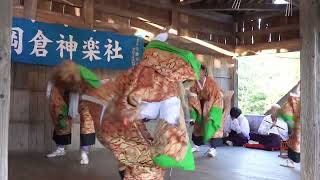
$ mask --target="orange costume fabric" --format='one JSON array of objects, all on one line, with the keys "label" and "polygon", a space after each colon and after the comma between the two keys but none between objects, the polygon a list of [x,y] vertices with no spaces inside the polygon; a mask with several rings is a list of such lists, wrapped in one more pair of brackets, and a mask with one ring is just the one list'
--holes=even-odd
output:
[{"label": "orange costume fabric", "polygon": [[[170,124],[162,119],[158,119],[158,124],[153,138],[147,130],[143,121],[139,119],[140,107],[140,102],[158,102],[163,101],[171,97],[179,97],[179,84],[187,80],[196,80],[196,75],[191,65],[182,57],[164,50],[153,48],[149,48],[145,50],[142,62],[126,73],[120,75],[113,81],[108,82],[95,89],[91,88],[83,90],[83,86],[78,86],[82,94],[79,110],[82,120],[86,122],[90,121],[94,122],[95,128],[99,141],[112,152],[121,165],[125,167],[125,180],[163,180],[165,167],[161,163],[163,159],[167,159],[178,162],[184,162],[187,155],[191,153],[182,108],[178,124]],[[60,67],[65,68],[65,65]],[[172,166],[177,168],[177,165]]]},{"label": "orange costume fabric", "polygon": [[[204,141],[208,141],[212,138],[217,137],[222,137],[224,132],[220,130],[222,125],[222,120],[223,100],[220,88],[219,88],[214,79],[210,77],[206,77],[206,80],[202,88],[200,87],[200,83],[196,83],[191,87],[189,95],[189,102],[191,109],[191,118],[196,121],[194,129],[193,135],[197,137],[203,137]],[[212,124],[209,125],[213,127],[213,131],[209,132],[210,133],[205,132],[209,121],[212,121]],[[216,108],[216,113],[210,113],[210,112]]]},{"label": "orange costume fabric", "polygon": [[[71,136],[72,122],[72,118],[68,115],[69,99],[69,91],[62,87],[55,83],[52,88],[49,103],[49,109],[52,121],[54,126],[53,139],[57,145],[67,145],[71,144]],[[95,144],[95,134],[94,123],[91,121],[85,121],[81,117],[80,126],[80,142],[81,146],[87,146]]]},{"label": "orange costume fabric", "polygon": [[300,162],[300,153],[301,133],[301,121],[300,117],[301,107],[300,97],[291,95],[288,99],[288,101],[282,106],[281,113],[284,120],[288,122],[289,126],[293,124],[293,129],[291,135],[289,136],[288,145],[289,150],[288,151],[288,155],[290,159],[297,163]]}]

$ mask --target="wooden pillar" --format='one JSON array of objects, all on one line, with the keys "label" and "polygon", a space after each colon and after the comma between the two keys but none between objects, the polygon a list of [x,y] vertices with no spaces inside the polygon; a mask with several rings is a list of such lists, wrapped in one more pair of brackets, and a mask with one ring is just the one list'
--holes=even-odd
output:
[{"label": "wooden pillar", "polygon": [[11,59],[11,46],[10,42],[11,40],[12,14],[12,0],[1,0],[0,3],[0,63],[0,180],[8,180],[8,137],[9,121],[10,99],[10,85],[11,81],[10,77],[10,73],[11,65],[10,67]]},{"label": "wooden pillar", "polygon": [[37,9],[38,0],[24,0],[24,14],[25,18],[32,19],[36,19],[36,15]]},{"label": "wooden pillar", "polygon": [[239,88],[238,83],[238,59],[234,59],[234,64],[232,76],[234,77],[232,77],[233,83],[233,90],[234,92],[232,102],[234,107],[238,107],[238,86]]},{"label": "wooden pillar", "polygon": [[89,25],[92,29],[93,28],[94,22],[94,0],[84,0],[83,10],[84,18],[85,23]]},{"label": "wooden pillar", "polygon": [[320,180],[320,104],[320,48],[320,20],[320,0],[300,0],[300,30],[302,43],[301,58],[301,109],[302,128],[301,159],[301,180]]},{"label": "wooden pillar", "polygon": [[172,9],[171,20],[171,24],[172,28],[177,30],[177,35],[180,35],[179,31],[180,17],[180,13],[178,11],[177,7],[173,7]]}]

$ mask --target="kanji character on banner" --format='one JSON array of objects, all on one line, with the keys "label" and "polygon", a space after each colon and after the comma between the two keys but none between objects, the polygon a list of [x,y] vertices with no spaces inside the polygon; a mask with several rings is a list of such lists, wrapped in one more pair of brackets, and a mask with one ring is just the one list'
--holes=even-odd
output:
[{"label": "kanji character on banner", "polygon": [[111,59],[123,59],[123,55],[119,53],[122,49],[120,46],[119,42],[117,41],[115,41],[115,48],[113,48],[112,41],[111,39],[107,39],[108,43],[105,47],[107,49],[104,55],[105,56],[107,56],[107,60],[109,63]]},{"label": "kanji character on banner", "polygon": [[35,54],[36,57],[46,57],[48,51],[45,49],[48,43],[52,43],[54,41],[52,41],[45,36],[41,30],[38,30],[37,34],[35,35],[33,39],[28,42],[34,42],[34,46],[33,51],[29,54],[31,55]]},{"label": "kanji character on banner", "polygon": [[12,28],[11,45],[14,49],[14,50],[18,55],[22,53],[23,49],[23,35],[24,31],[20,28],[18,27],[14,27]]},{"label": "kanji character on banner", "polygon": [[65,41],[64,38],[65,38],[64,35],[60,34],[61,39],[62,40],[56,41],[59,45],[57,49],[55,50],[60,50],[60,58],[64,58],[64,51],[65,49],[68,53],[69,51],[69,59],[73,60],[73,52],[76,52],[78,44],[77,42],[73,40],[73,36],[71,35],[69,35],[69,41]]},{"label": "kanji character on banner", "polygon": [[86,55],[81,59],[85,59],[89,58],[90,61],[96,60],[100,60],[101,59],[98,55],[100,54],[99,46],[97,45],[101,42],[97,41],[94,41],[92,37],[89,37],[91,38],[87,41],[84,41],[84,44],[83,49],[86,51],[81,51]]}]

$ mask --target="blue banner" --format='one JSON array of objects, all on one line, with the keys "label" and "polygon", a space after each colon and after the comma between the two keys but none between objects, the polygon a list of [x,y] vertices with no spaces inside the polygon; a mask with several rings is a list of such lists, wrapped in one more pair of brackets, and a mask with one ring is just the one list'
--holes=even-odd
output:
[{"label": "blue banner", "polygon": [[142,38],[134,36],[124,36],[116,33],[99,31],[69,27],[64,25],[35,22],[31,20],[18,18],[14,18],[13,22],[11,43],[12,47],[12,61],[31,64],[37,64],[53,66],[61,63],[63,60],[70,59],[89,68],[127,69],[134,66],[140,62],[143,53],[144,41]]}]

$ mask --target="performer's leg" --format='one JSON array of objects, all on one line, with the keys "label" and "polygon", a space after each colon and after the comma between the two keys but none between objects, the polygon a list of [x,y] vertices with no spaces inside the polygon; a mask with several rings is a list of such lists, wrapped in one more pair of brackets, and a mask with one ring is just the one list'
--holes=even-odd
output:
[{"label": "performer's leg", "polygon": [[203,141],[203,137],[201,136],[195,136],[193,133],[192,135],[192,141],[193,143],[192,152],[198,152],[200,151],[200,147],[198,146],[204,145]]},{"label": "performer's leg", "polygon": [[81,152],[80,156],[81,160],[80,159],[80,164],[84,164],[85,165],[89,163],[89,158],[88,156],[89,152],[89,148],[90,146],[95,144],[95,133],[83,134],[82,132],[80,135]]},{"label": "performer's leg", "polygon": [[288,150],[288,158],[290,159],[295,163],[300,163],[300,153],[295,152],[294,150],[289,147]]},{"label": "performer's leg", "polygon": [[214,142],[214,141],[213,137],[212,140],[211,138],[209,142],[210,148],[207,154],[209,157],[216,157],[217,153],[216,148],[216,146]]},{"label": "performer's leg", "polygon": [[50,158],[55,157],[66,155],[65,146],[71,144],[71,119],[68,119],[66,125],[66,127],[61,127],[58,125],[56,125],[56,126],[53,133],[53,139],[57,147],[57,149],[51,153],[46,155],[46,157]]},{"label": "performer's leg", "polygon": [[88,156],[89,152],[89,148],[90,146],[95,144],[96,137],[95,132],[94,123],[92,117],[89,112],[87,108],[82,108],[83,104],[81,104],[80,107],[80,143],[81,149],[80,160],[80,164],[84,164],[84,165],[89,163],[89,158]]},{"label": "performer's leg", "polygon": [[125,175],[125,171],[126,167],[123,165],[119,165],[119,173],[121,180],[124,180]]}]

